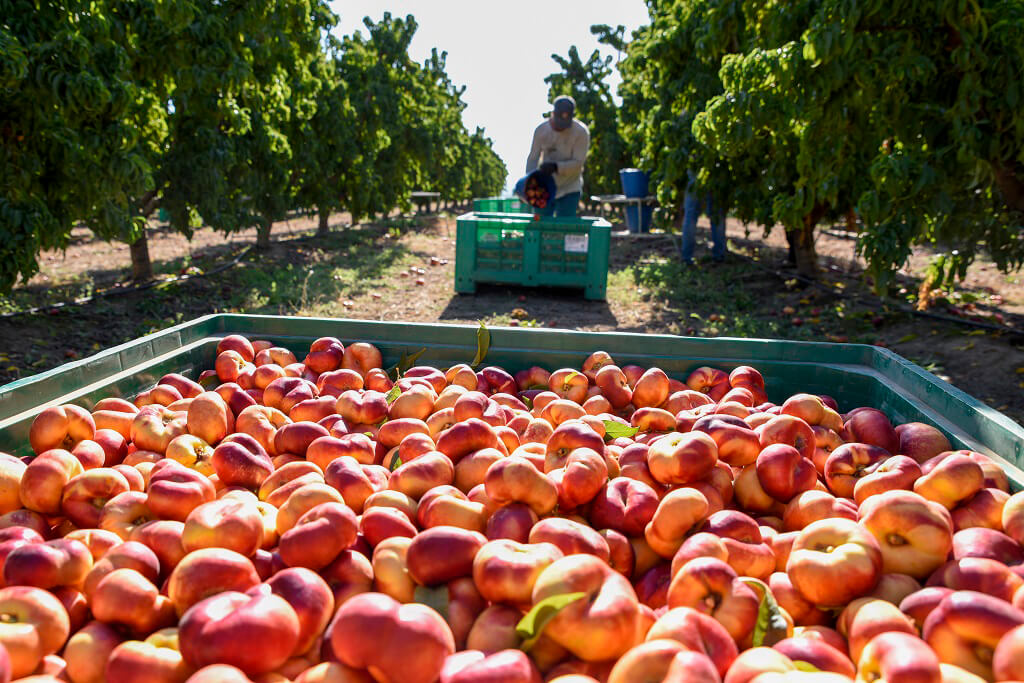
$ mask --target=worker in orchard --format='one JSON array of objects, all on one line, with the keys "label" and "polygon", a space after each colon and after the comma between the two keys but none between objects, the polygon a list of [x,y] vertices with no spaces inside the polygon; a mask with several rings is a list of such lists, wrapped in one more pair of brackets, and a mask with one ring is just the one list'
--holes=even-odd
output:
[{"label": "worker in orchard", "polygon": [[544,216],[575,217],[583,186],[583,169],[590,142],[588,127],[574,118],[576,101],[570,96],[560,96],[554,100],[553,109],[548,120],[538,126],[534,132],[531,148],[526,165],[526,173],[530,174],[536,170],[553,175],[556,185],[556,193],[553,201],[549,201],[543,209],[535,209],[536,213]]}]

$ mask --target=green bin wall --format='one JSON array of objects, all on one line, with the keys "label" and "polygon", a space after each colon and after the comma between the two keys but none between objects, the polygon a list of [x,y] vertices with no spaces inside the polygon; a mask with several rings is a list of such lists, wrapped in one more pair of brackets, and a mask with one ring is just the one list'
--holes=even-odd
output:
[{"label": "green bin wall", "polygon": [[601,218],[541,218],[525,214],[474,212],[457,217],[457,230],[455,274],[455,292],[474,293],[479,282],[535,287],[544,286],[582,288],[586,299],[604,300],[606,294],[611,224]]},{"label": "green bin wall", "polygon": [[[592,350],[606,350],[619,364],[658,365],[674,378],[683,379],[695,368],[706,364],[726,370],[749,363],[763,373],[769,398],[777,402],[798,391],[833,395],[843,412],[864,404],[884,410],[895,423],[918,421],[934,424],[948,435],[956,447],[973,449],[998,459],[1018,491],[1024,486],[1024,427],[887,349],[863,345],[724,338],[691,338],[674,336],[504,328],[491,329],[491,346],[484,364],[501,365],[512,373],[536,364],[546,368],[579,367]],[[466,326],[223,314],[204,317],[128,343],[41,374],[0,387],[0,451],[29,455],[28,430],[34,416],[46,406],[72,402],[88,408],[107,395],[129,398],[153,385],[163,374],[176,371],[195,379],[203,369],[212,368],[218,339],[231,333],[270,340],[303,357],[312,341],[321,336],[336,336],[344,342],[367,341],[380,347],[387,366],[396,363],[403,353],[427,349],[418,362],[442,366],[471,361],[476,353],[476,327]]]},{"label": "green bin wall", "polygon": [[490,197],[488,198],[477,198],[473,200],[472,207],[474,212],[520,213],[525,214],[533,214],[533,209],[528,205],[517,197]]}]

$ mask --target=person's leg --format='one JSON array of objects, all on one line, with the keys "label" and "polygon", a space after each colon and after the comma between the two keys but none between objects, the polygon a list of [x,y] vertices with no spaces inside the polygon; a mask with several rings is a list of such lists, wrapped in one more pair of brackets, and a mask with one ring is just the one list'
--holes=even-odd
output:
[{"label": "person's leg", "polygon": [[714,261],[719,262],[724,260],[727,252],[725,229],[725,213],[724,209],[716,204],[710,193],[708,193],[706,201],[706,209],[709,219],[711,229],[712,241],[712,256]]},{"label": "person's leg", "polygon": [[557,199],[554,204],[555,212],[555,216],[563,218],[573,218],[577,217],[578,203],[582,193],[574,192],[565,195]]},{"label": "person's leg", "polygon": [[686,192],[684,199],[684,214],[682,223],[681,246],[681,257],[684,264],[692,264],[695,245],[695,233],[697,220],[700,209],[700,200],[693,192]]}]

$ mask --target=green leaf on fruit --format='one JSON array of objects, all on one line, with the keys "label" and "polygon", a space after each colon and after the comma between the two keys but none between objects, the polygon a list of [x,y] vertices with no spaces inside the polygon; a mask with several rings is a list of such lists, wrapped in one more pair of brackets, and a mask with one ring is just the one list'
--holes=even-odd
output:
[{"label": "green leaf on fruit", "polygon": [[810,672],[814,673],[819,672],[823,671],[808,662],[801,660],[793,660],[793,663],[799,671]]},{"label": "green leaf on fruit", "polygon": [[394,471],[403,464],[401,459],[397,452],[396,452],[393,459],[389,464],[389,471],[393,472]]},{"label": "green leaf on fruit", "polygon": [[410,356],[404,349],[400,360],[395,364],[388,368],[385,372],[393,381],[397,382],[414,364],[426,351],[426,348],[422,348]]},{"label": "green leaf on fruit", "polygon": [[617,438],[630,438],[634,436],[639,432],[639,428],[626,425],[616,421],[610,420],[604,420],[603,424],[605,428],[605,440],[613,440]]},{"label": "green leaf on fruit", "polygon": [[527,390],[538,390],[543,391],[549,389],[549,386],[545,384],[536,384],[528,387]]},{"label": "green leaf on fruit", "polygon": [[489,351],[490,343],[490,333],[482,321],[480,321],[476,336],[477,338],[477,352],[472,365],[474,367],[479,366],[483,361]]},{"label": "green leaf on fruit", "polygon": [[427,348],[421,348],[420,350],[408,356],[404,350],[401,358],[396,366],[400,377],[411,368],[412,368],[415,362],[426,352]]},{"label": "green leaf on fruit", "polygon": [[576,592],[551,596],[535,604],[530,610],[517,624],[516,632],[524,640],[520,645],[520,650],[527,652],[534,646],[541,636],[545,627],[559,612],[569,605],[585,597],[586,592]]},{"label": "green leaf on fruit", "polygon": [[788,624],[768,585],[763,581],[748,577],[741,577],[742,581],[753,588],[759,594],[760,602],[757,619],[752,637],[752,643],[754,647],[771,646],[787,637]]},{"label": "green leaf on fruit", "polygon": [[437,587],[417,586],[414,592],[414,601],[432,608],[444,618],[446,622],[449,620],[449,605],[450,599],[449,590],[447,585],[443,584]]},{"label": "green leaf on fruit", "polygon": [[401,389],[397,384],[389,390],[385,396],[386,401],[388,405],[391,405],[398,397],[401,393]]},{"label": "green leaf on fruit", "polygon": [[531,411],[533,410],[533,402],[531,398],[526,396],[521,396],[520,398],[522,402],[526,405],[527,409]]},{"label": "green leaf on fruit", "polygon": [[417,360],[428,350],[424,347],[407,358],[407,366],[403,369],[403,373],[412,367]]}]

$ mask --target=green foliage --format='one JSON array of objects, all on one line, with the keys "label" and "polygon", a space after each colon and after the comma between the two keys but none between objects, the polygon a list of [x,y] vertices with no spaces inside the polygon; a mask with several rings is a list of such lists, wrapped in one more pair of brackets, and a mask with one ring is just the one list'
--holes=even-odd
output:
[{"label": "green foliage", "polygon": [[469,138],[469,151],[465,169],[468,177],[468,189],[460,196],[468,198],[483,197],[497,195],[503,189],[508,175],[508,170],[504,163],[494,150],[492,140],[485,135],[484,129],[478,127]]},{"label": "green foliage", "polygon": [[445,73],[446,53],[438,53],[436,49],[423,67],[422,76],[428,86],[425,101],[430,105],[424,108],[422,123],[429,140],[426,158],[422,160],[425,176],[430,190],[440,192],[446,199],[467,200],[475,196],[487,196],[499,193],[504,186],[507,170],[492,149],[491,141],[485,136],[483,129],[469,133],[462,121],[461,114],[466,105],[461,99],[466,86],[456,87]]},{"label": "green foliage", "polygon": [[455,87],[445,72],[445,54],[435,51],[423,66],[408,56],[408,48],[418,26],[412,16],[397,19],[386,12],[378,23],[365,18],[366,36],[360,32],[344,38],[333,58],[335,85],[320,96],[329,106],[345,112],[343,126],[329,116],[324,124],[332,129],[327,136],[318,137],[312,151],[323,171],[310,173],[308,194],[318,197],[311,205],[348,209],[356,219],[407,205],[409,192],[420,189],[438,191],[449,200],[496,193],[504,186],[506,170],[481,129],[470,135],[462,121],[464,87]]},{"label": "green foliage", "polygon": [[341,78],[348,86],[359,120],[357,137],[376,139],[376,150],[360,177],[349,177],[350,184],[341,186],[348,208],[354,217],[368,216],[407,202],[408,191],[420,183],[421,169],[417,160],[425,157],[427,140],[416,116],[422,85],[416,77],[419,66],[408,56],[408,48],[417,27],[413,17],[395,18],[386,13],[379,23],[364,18],[368,36],[358,32],[343,39],[340,67]]},{"label": "green foliage", "polygon": [[0,292],[35,274],[40,250],[65,247],[73,225],[85,225],[102,238],[134,242],[144,235],[145,220],[161,207],[170,217],[171,227],[187,235],[203,222],[227,232],[259,225],[261,242],[267,241],[271,224],[293,210],[328,211],[345,208],[359,218],[406,205],[411,189],[436,189],[452,200],[499,192],[507,172],[482,131],[468,132],[462,122],[462,91],[445,75],[445,54],[435,52],[425,65],[413,62],[407,51],[417,24],[412,17],[364,21],[367,32],[336,40],[328,33],[337,20],[325,0],[282,0],[272,3],[197,3],[192,0],[97,0],[65,3],[0,0],[0,251]]},{"label": "green foliage", "polygon": [[[26,0],[1,0],[0,5],[0,290],[9,290],[19,277],[27,279],[38,270],[36,256],[41,250],[66,248],[72,227],[86,217],[96,217],[99,229],[114,224],[136,232],[142,227],[126,208],[128,197],[152,183],[150,170],[136,142],[142,133],[135,124],[133,113],[146,106],[133,82],[128,48],[120,41],[124,21],[107,7],[90,2],[30,2]],[[101,236],[112,237],[110,230],[101,230]]]},{"label": "green foliage", "polygon": [[[859,20],[856,31],[864,36],[852,45],[825,51],[819,28],[808,50],[826,65],[861,54],[872,58],[860,77],[888,78],[891,86],[871,88],[887,127],[880,132],[886,137],[867,169],[873,184],[858,200],[858,209],[871,228],[859,246],[879,284],[887,284],[890,274],[905,262],[910,239],[938,244],[943,252],[947,280],[962,277],[979,249],[985,249],[1002,269],[1019,268],[1024,261],[1022,218],[1024,214],[1024,116],[1020,96],[1024,74],[1024,45],[1019,38],[1024,30],[1024,4],[1008,0],[953,1],[941,0],[922,7],[903,2],[892,8],[872,8],[879,14]],[[885,45],[885,40],[895,43],[898,51]]]},{"label": "green foliage", "polygon": [[[584,173],[587,194],[618,194],[620,190],[619,170],[633,165],[619,127],[617,110],[607,79],[613,72],[613,56],[602,56],[596,49],[584,63],[575,46],[571,46],[567,58],[556,54],[551,56],[560,69],[544,79],[549,85],[549,102],[562,95],[571,95],[577,103],[576,117],[590,129],[591,141]],[[591,31],[613,45],[623,39],[624,27],[592,26]]]},{"label": "green foliage", "polygon": [[258,3],[227,3],[210,6],[199,12],[187,2],[170,14],[162,4],[151,6],[152,15],[136,17],[131,26],[139,28],[137,57],[141,64],[162,56],[145,85],[162,98],[157,110],[166,114],[169,133],[164,145],[154,146],[151,158],[157,180],[144,213],[158,203],[170,214],[172,227],[188,235],[199,220],[227,232],[247,228],[257,222],[281,219],[292,206],[303,161],[297,153],[309,136],[318,93],[324,81],[320,37],[337,19],[320,0],[290,0],[269,5]]},{"label": "green foliage", "polygon": [[320,0],[291,0],[284,3],[245,3],[245,7],[263,7],[262,15],[246,35],[246,45],[251,50],[255,86],[244,89],[237,99],[238,106],[249,113],[249,124],[244,134],[238,135],[234,141],[236,154],[228,174],[235,182],[235,215],[253,214],[267,223],[284,218],[286,213],[294,207],[295,194],[305,161],[295,153],[299,140],[308,139],[308,126],[317,109],[317,96],[323,85],[316,72],[319,65],[321,35],[335,23],[335,17]]},{"label": "green foliage", "polygon": [[388,142],[375,130],[361,124],[356,102],[350,96],[353,89],[342,76],[340,60],[340,44],[330,38],[328,52],[319,56],[312,66],[322,86],[317,94],[316,111],[296,137],[295,143],[298,158],[303,162],[297,166],[300,174],[296,202],[299,206],[325,214],[338,210],[349,204],[347,194],[358,188],[358,182],[361,176],[368,173],[378,152]]},{"label": "green foliage", "polygon": [[648,0],[651,23],[635,33],[622,66],[620,126],[628,144],[652,165],[661,203],[678,205],[689,171],[696,173],[701,189],[709,189],[740,218],[769,226],[780,222],[796,242],[798,266],[806,275],[815,273],[813,231],[818,223],[838,220],[854,208],[864,225],[858,248],[878,289],[884,289],[916,243],[932,244],[946,255],[939,265],[947,279],[963,272],[980,248],[988,251],[1001,268],[1021,267],[1024,257],[1021,217],[1024,212],[1024,115],[1020,106],[1024,57],[1024,6],[1017,0],[932,0],[925,2],[866,0]]},{"label": "green foliage", "polygon": [[678,2],[649,2],[651,24],[638,31],[629,45],[623,65],[623,123],[627,138],[652,170],[652,180],[657,187],[659,200],[663,205],[680,207],[688,184],[688,172],[700,172],[704,184],[727,186],[728,167],[714,151],[698,143],[691,131],[693,118],[703,110],[709,99],[721,93],[722,87],[718,73],[724,56],[742,28],[736,14],[737,0],[722,2],[698,0]]},{"label": "green foliage", "polygon": [[545,628],[555,616],[565,608],[587,596],[586,592],[574,592],[549,596],[533,605],[530,611],[516,624],[516,633],[521,638],[520,649],[527,652],[532,649],[543,634]]}]

